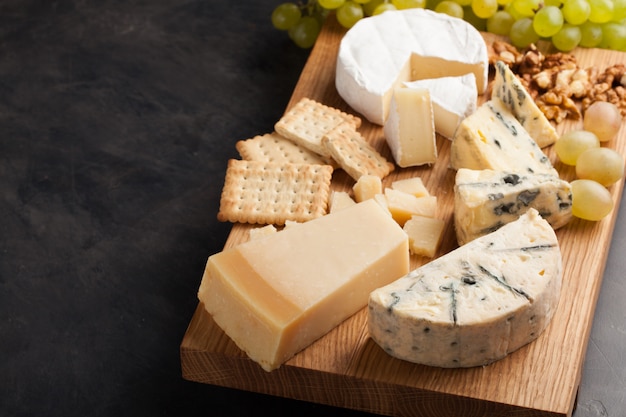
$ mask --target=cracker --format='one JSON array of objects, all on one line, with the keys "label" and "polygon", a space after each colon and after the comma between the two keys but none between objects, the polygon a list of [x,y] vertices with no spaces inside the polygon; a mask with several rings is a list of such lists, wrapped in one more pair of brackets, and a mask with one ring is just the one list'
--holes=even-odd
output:
[{"label": "cracker", "polygon": [[357,129],[361,124],[361,119],[357,117],[307,98],[303,98],[292,107],[275,125],[275,131],[290,140],[322,156],[328,157],[330,155],[327,148],[322,144],[322,137],[338,125],[346,122],[352,124]]},{"label": "cracker", "polygon": [[331,156],[342,169],[357,182],[362,175],[373,175],[382,179],[394,170],[394,165],[383,156],[372,146],[363,137],[351,123],[344,123],[337,126],[323,137],[323,142]]},{"label": "cracker", "polygon": [[289,163],[330,164],[332,160],[323,157],[307,149],[275,132],[259,135],[252,138],[236,142],[236,148],[242,159],[266,162]]},{"label": "cracker", "polygon": [[327,165],[310,164],[272,163],[231,159],[228,163],[224,185],[220,201],[220,207],[217,217],[219,221],[225,221],[258,224],[270,224],[283,225],[287,221],[304,222],[326,214],[330,190],[330,186],[333,168]]}]

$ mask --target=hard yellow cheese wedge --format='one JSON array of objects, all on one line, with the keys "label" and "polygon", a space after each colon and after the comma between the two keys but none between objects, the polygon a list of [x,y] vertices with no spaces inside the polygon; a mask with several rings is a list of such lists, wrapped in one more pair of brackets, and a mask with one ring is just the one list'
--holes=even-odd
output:
[{"label": "hard yellow cheese wedge", "polygon": [[273,370],[366,305],[370,292],[406,274],[409,269],[408,237],[402,228],[371,198],[366,201],[314,220],[288,228],[269,236],[244,243],[209,257],[198,294],[199,299],[218,325],[249,357],[267,371]]}]

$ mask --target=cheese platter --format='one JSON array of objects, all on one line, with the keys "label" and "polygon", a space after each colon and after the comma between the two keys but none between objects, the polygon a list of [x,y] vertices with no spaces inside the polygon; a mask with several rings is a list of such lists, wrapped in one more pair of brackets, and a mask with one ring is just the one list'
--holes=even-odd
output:
[{"label": "cheese platter", "polygon": [[[391,416],[572,416],[592,321],[623,189],[622,179],[608,188],[616,207],[606,218],[596,222],[575,219],[557,231],[564,267],[560,302],[550,325],[539,338],[502,359],[487,366],[455,369],[446,369],[409,363],[389,356],[368,336],[367,309],[361,310],[272,372],[265,371],[243,353],[217,325],[199,303],[180,345],[182,375],[188,380]],[[331,16],[323,28],[304,68],[286,110],[292,107],[303,98],[309,98],[349,113],[356,113],[339,95],[335,86],[335,70],[339,45],[345,31]],[[453,218],[455,170],[450,169],[450,139],[437,136],[438,159],[433,165],[397,169],[384,179],[385,183],[404,178],[421,177],[429,192],[438,198],[438,218],[445,220],[443,239],[435,257],[444,255],[457,247]],[[581,48],[572,52],[582,66],[607,66],[626,61],[626,54],[607,50]],[[381,127],[364,120],[358,131],[382,154],[391,159]],[[247,240],[253,225],[235,223],[225,245],[228,249]],[[546,148],[546,153],[563,179],[570,181],[576,177],[574,169],[559,162],[552,148]],[[355,181],[339,169],[333,175],[331,188],[338,191],[350,190]],[[606,144],[624,156],[626,152],[626,128],[622,127],[617,137]],[[581,121],[564,121],[556,127],[560,133],[576,127]],[[411,269],[429,263],[430,258],[412,255]],[[486,43],[494,42],[498,37],[482,33]],[[540,45],[546,52],[549,45]]]}]

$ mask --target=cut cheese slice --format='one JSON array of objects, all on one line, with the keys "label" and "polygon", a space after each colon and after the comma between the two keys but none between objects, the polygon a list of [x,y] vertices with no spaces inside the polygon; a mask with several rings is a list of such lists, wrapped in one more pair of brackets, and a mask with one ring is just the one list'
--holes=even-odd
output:
[{"label": "cut cheese slice", "polygon": [[539,173],[550,174],[558,177],[558,173],[552,165],[550,160],[539,147],[499,98],[495,97],[483,104],[471,115],[464,120],[459,127],[452,142],[450,153],[450,166],[455,169],[466,168],[479,170],[484,169],[490,169],[498,171],[510,171],[522,173]]},{"label": "cut cheese slice", "polygon": [[554,229],[532,208],[517,220],[504,226],[491,234],[479,238],[413,271],[396,281],[371,293],[368,310],[368,324],[370,336],[385,352],[399,359],[432,366],[450,368],[486,365],[502,358],[539,337],[551,320],[559,302],[562,276],[562,260]]},{"label": "cut cheese slice", "polygon": [[252,359],[268,371],[278,368],[281,364],[319,338],[367,304],[368,295],[373,289],[383,286],[407,273],[409,269],[408,236],[373,199],[363,202],[317,219],[290,227],[271,235],[246,242],[209,257],[198,293],[199,299],[219,327]]},{"label": "cut cheese slice", "polygon": [[449,139],[453,138],[455,132],[461,121],[474,112],[477,107],[477,90],[475,77],[473,73],[469,73],[461,76],[427,79],[404,83],[407,88],[425,88],[429,90],[433,111],[435,128],[436,132]]},{"label": "cut cheese slice", "polygon": [[434,163],[437,158],[437,151],[433,111],[428,88],[396,88],[391,102],[389,116],[383,128],[386,141],[397,165],[401,167],[408,167]]},{"label": "cut cheese slice", "polygon": [[355,110],[374,123],[383,125],[387,117],[394,88],[400,86],[403,82],[474,73],[478,95],[486,91],[488,75],[488,57],[486,45],[480,33],[470,24],[460,19],[425,9],[407,9],[389,12],[359,20],[342,38],[337,59],[335,85],[341,97]]},{"label": "cut cheese slice", "polygon": [[496,61],[494,82],[492,91],[492,95],[501,99],[529,134],[537,143],[542,148],[551,145],[556,142],[559,136],[555,128],[539,108],[533,99],[517,77],[505,63],[501,61]]},{"label": "cut cheese slice", "polygon": [[455,177],[454,216],[455,229],[458,243],[462,245],[476,238],[494,231],[502,226],[515,220],[529,209],[534,208],[555,229],[563,226],[569,222],[572,217],[572,196],[570,183],[552,175],[544,174],[520,174],[509,172],[499,172],[491,170],[479,170],[459,169]]}]

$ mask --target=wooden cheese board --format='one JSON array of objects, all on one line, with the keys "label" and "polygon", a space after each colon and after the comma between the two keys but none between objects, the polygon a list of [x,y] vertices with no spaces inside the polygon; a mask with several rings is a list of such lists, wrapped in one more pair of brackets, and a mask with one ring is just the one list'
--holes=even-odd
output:
[{"label": "wooden cheese board", "polygon": [[[556,314],[546,331],[535,341],[497,362],[487,366],[465,369],[441,369],[408,363],[390,357],[368,337],[365,308],[357,313],[276,370],[268,373],[246,357],[212,320],[199,303],[180,345],[182,376],[188,380],[384,415],[433,417],[458,416],[470,417],[477,416],[571,416],[573,412],[595,308],[623,189],[623,179],[609,188],[616,206],[609,216],[598,222],[575,220],[557,231],[564,262],[564,277],[561,298]],[[338,95],[334,85],[334,70],[339,43],[345,31],[334,18],[329,17],[307,61],[287,108],[305,96],[354,114]],[[396,170],[382,182],[386,186],[396,179],[420,176],[431,193],[438,197],[439,218],[446,220],[444,240],[436,257],[457,247],[453,226],[453,195],[454,171],[448,168],[450,141],[438,136],[439,160],[431,166]],[[601,68],[626,61],[626,53],[595,49],[578,49],[573,52],[582,67],[597,66]],[[379,151],[392,160],[380,128],[365,121],[359,130]],[[248,239],[250,225],[234,224],[224,248],[231,247]],[[350,190],[354,181],[338,169],[334,174],[332,188],[336,190]],[[574,169],[561,164],[551,148],[546,151],[563,179],[574,180]],[[617,137],[604,145],[626,154],[626,129],[623,125]],[[581,126],[579,120],[559,124],[559,132]],[[413,269],[427,262],[428,258],[413,256],[411,262]],[[484,33],[486,43],[496,38]]]}]

